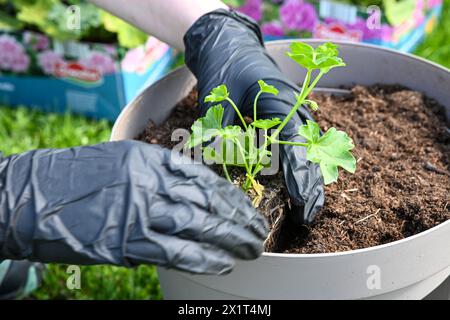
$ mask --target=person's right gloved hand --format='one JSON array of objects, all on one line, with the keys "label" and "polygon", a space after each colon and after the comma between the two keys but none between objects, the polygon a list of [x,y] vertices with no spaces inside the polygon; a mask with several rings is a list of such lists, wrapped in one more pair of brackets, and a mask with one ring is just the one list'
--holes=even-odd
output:
[{"label": "person's right gloved hand", "polygon": [[110,264],[128,266],[143,264],[154,264],[197,273],[219,274],[229,272],[234,264],[234,257],[245,259],[256,259],[262,252],[267,230],[265,220],[255,211],[250,202],[241,191],[218,176],[205,166],[197,164],[182,164],[171,161],[171,154],[169,150],[135,141],[122,141],[106,143],[94,146],[55,150],[39,150],[0,159],[0,260],[6,259],[77,264]]},{"label": "person's right gloved hand", "polygon": [[[201,114],[205,115],[207,111],[213,104],[205,103],[204,99],[214,87],[225,84],[229,89],[231,99],[235,102],[243,115],[253,115],[253,101],[259,90],[258,80],[263,80],[279,90],[278,96],[264,95],[259,99],[257,109],[258,119],[286,118],[296,102],[295,92],[302,91],[284,75],[266,50],[262,39],[262,35],[257,23],[250,18],[235,11],[216,10],[201,17],[193,24],[184,36],[186,51],[186,64],[198,80],[199,101]],[[286,184],[290,197],[290,203],[288,216],[295,225],[311,224],[316,216],[324,205],[325,197],[323,180],[319,165],[308,161],[306,155],[306,148],[301,148],[290,145],[280,145],[280,158]],[[297,112],[285,126],[280,134],[281,140],[293,142],[306,142],[298,133],[298,127],[313,119],[311,115],[306,108],[300,107]],[[224,108],[223,125],[233,124],[237,116],[234,110],[228,102],[222,102]]]}]

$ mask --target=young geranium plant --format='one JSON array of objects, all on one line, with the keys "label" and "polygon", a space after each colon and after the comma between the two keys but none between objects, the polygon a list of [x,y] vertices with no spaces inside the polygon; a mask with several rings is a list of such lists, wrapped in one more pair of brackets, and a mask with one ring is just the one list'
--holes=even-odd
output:
[{"label": "young geranium plant", "polygon": [[[223,85],[214,88],[209,95],[205,98],[205,102],[215,103],[228,102],[234,109],[240,119],[241,125],[222,126],[224,109],[221,104],[216,104],[209,109],[204,117],[197,120],[192,126],[192,133],[187,144],[188,149],[202,144],[203,158],[223,166],[224,175],[231,182],[227,166],[239,166],[246,169],[246,180],[242,187],[246,190],[253,188],[260,198],[264,189],[255,179],[258,173],[266,166],[270,165],[270,159],[271,153],[268,148],[272,144],[285,144],[307,148],[307,160],[320,165],[325,185],[332,183],[338,180],[338,166],[352,173],[356,171],[356,160],[350,151],[355,147],[351,139],[345,132],[331,128],[321,135],[319,126],[316,122],[307,120],[305,125],[299,127],[298,134],[304,138],[306,142],[279,141],[279,134],[302,105],[307,105],[314,111],[318,109],[318,105],[315,101],[309,100],[308,96],[317,84],[319,80],[333,68],[345,66],[336,45],[329,43],[322,44],[315,49],[308,44],[297,42],[292,44],[290,50],[287,54],[296,62],[307,70],[306,76],[300,92],[295,92],[296,102],[286,117],[282,121],[278,118],[266,119],[257,119],[257,112],[258,101],[261,95],[266,94],[278,95],[278,90],[273,86],[269,85],[262,80],[258,81],[260,89],[255,97],[253,105],[253,122],[247,124],[238,108],[230,97],[227,87]],[[258,129],[264,131],[264,140],[259,147],[255,143]],[[203,146],[204,143],[219,137],[218,143],[213,143],[208,146]],[[271,128],[273,132],[269,135]]]}]

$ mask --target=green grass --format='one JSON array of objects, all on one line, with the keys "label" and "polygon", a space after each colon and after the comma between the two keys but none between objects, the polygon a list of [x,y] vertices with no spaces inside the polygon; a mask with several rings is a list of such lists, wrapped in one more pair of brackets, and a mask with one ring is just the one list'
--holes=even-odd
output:
[{"label": "green grass", "polygon": [[[53,114],[48,114],[24,108],[14,108],[0,107],[0,150],[6,155],[23,152],[28,150],[40,148],[58,148],[99,143],[109,139],[111,128],[111,124],[106,121],[91,121],[81,117],[68,114],[63,115]],[[65,286],[68,276],[65,265],[49,265],[42,286],[33,293],[33,297],[39,299],[160,299],[161,295],[157,276],[155,268],[151,266],[144,266],[134,269],[130,269],[108,266],[96,266],[82,267],[81,290],[70,290]]]},{"label": "green grass", "polygon": [[[0,149],[6,155],[38,148],[56,148],[92,144],[109,140],[111,125],[105,121],[89,121],[82,117],[67,115],[46,114],[22,108],[15,109],[0,107]],[[68,290],[65,285],[68,276],[65,265],[50,265],[44,279],[43,285],[33,294],[33,298],[44,299],[160,299],[161,294],[157,277],[154,267],[144,266],[134,269],[129,269],[106,266],[82,267],[82,290]],[[445,0],[444,12],[440,24],[436,29],[417,50],[416,54],[441,64],[450,68],[450,0]]]},{"label": "green grass", "polygon": [[440,22],[437,28],[425,40],[417,49],[415,53],[420,56],[438,63],[450,68],[450,0],[444,0],[443,14],[442,14]]}]

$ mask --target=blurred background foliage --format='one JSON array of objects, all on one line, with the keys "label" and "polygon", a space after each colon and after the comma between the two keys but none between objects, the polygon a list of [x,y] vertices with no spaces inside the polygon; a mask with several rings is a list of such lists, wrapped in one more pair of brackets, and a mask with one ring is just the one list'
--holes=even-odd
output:
[{"label": "blurred background foliage", "polygon": [[[6,106],[0,106],[0,150],[6,155],[18,153],[37,148],[58,148],[99,143],[109,139],[112,124],[105,121],[94,121],[68,113],[64,115],[42,113],[38,111],[31,111],[22,107],[14,108]],[[155,266],[143,266],[133,269],[105,266],[96,266],[82,267],[82,290],[68,290],[66,286],[67,273],[65,265],[49,265],[42,286],[33,294],[32,298],[43,299],[158,299],[162,298]],[[0,0],[0,26],[7,23],[11,28],[20,28],[24,23],[37,28],[44,28],[46,32],[62,38],[68,36],[54,29],[58,23],[58,14],[69,5],[81,1],[62,1],[63,7],[53,7],[59,0]],[[429,35],[417,50],[416,54],[450,68],[450,0],[444,0],[444,9],[440,24],[433,33]],[[129,26],[122,25],[118,26],[114,17],[92,8],[93,12],[89,19],[89,27],[80,33],[76,38],[89,38],[91,30],[95,30],[101,26],[109,33],[105,37],[110,37],[109,41],[121,41],[122,45],[128,45],[145,40],[143,35]],[[373,4],[373,0],[346,0],[347,2],[365,4]],[[127,38],[134,34],[135,38],[131,37],[131,43],[127,43]],[[31,11],[24,5],[29,5],[37,11]],[[228,0],[234,1],[238,4],[240,0]],[[50,19],[44,18],[49,16],[54,17]]]}]

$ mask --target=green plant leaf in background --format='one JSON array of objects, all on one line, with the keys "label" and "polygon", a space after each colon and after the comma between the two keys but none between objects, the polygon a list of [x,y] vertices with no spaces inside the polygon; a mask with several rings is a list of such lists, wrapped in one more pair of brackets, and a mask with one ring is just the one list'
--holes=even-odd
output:
[{"label": "green plant leaf in background", "polygon": [[101,18],[105,29],[113,33],[117,33],[119,42],[123,47],[132,48],[138,46],[142,44],[147,40],[148,36],[147,34],[124,21],[123,20],[104,11],[101,11]]},{"label": "green plant leaf in background", "polygon": [[397,26],[401,24],[407,20],[410,19],[415,9],[417,4],[417,0],[383,0],[384,13],[387,19],[392,25]]},{"label": "green plant leaf in background", "polygon": [[59,24],[52,19],[49,18],[49,14],[56,6],[64,6],[57,0],[26,1],[21,1],[15,1],[14,3],[18,12],[17,14],[17,18],[24,23],[38,27],[42,32],[59,40],[64,40],[75,39],[79,37],[79,34],[77,30],[68,30],[65,28],[61,29]]},{"label": "green plant leaf in background", "polygon": [[299,134],[307,140],[307,158],[310,162],[319,163],[325,184],[329,184],[338,180],[338,166],[349,172],[354,173],[356,169],[356,160],[350,151],[355,147],[350,137],[345,132],[336,130],[335,128],[331,128],[322,136],[320,136],[320,129],[317,123],[309,120],[307,120],[307,124],[300,127],[299,130]]},{"label": "green plant leaf in background", "polygon": [[438,63],[450,68],[450,0],[444,0],[442,15],[439,23],[431,34],[427,35],[424,42],[420,44],[415,53],[415,54]]},{"label": "green plant leaf in background", "polygon": [[14,17],[4,12],[0,11],[0,30],[9,30],[7,31],[16,30],[20,30],[23,26],[22,22]]},{"label": "green plant leaf in background", "polygon": [[245,4],[245,0],[223,0],[223,2],[229,6],[233,7],[234,8],[240,7],[241,6]]}]

